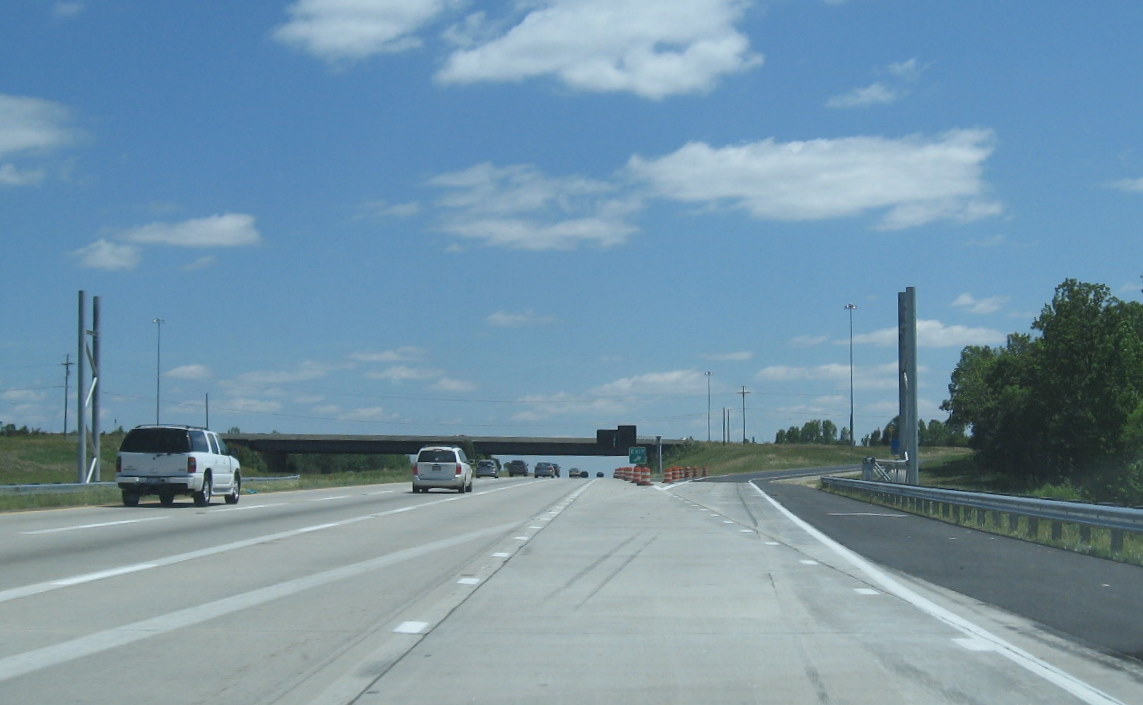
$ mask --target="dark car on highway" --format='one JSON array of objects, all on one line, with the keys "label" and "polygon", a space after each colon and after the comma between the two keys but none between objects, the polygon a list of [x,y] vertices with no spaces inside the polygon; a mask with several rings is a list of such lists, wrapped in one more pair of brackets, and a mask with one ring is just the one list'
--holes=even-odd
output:
[{"label": "dark car on highway", "polygon": [[537,462],[534,467],[534,477],[540,478],[541,477],[546,477],[553,478],[557,476],[555,466],[549,462]]},{"label": "dark car on highway", "polygon": [[507,466],[509,477],[522,476],[528,476],[529,466],[524,460],[513,460],[507,463]]}]

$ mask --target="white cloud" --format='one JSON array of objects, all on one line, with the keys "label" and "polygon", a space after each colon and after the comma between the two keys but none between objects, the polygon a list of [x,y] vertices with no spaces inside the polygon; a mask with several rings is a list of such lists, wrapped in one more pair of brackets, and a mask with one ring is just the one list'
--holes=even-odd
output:
[{"label": "white cloud", "polygon": [[389,421],[397,419],[398,415],[388,411],[382,407],[363,407],[350,410],[337,414],[338,420],[347,421]]},{"label": "white cloud", "polygon": [[396,365],[381,371],[366,372],[366,377],[373,379],[386,380],[395,384],[411,380],[434,379],[443,376],[444,372],[440,370],[424,368],[416,368],[405,365]]},{"label": "white cloud", "polygon": [[1128,192],[1143,193],[1143,177],[1132,179],[1123,179],[1110,183],[1109,187]]},{"label": "white cloud", "polygon": [[887,72],[899,79],[906,81],[914,81],[918,79],[927,66],[921,64],[916,58],[912,58],[906,61],[889,64],[886,68]]},{"label": "white cloud", "polygon": [[421,46],[421,41],[415,34],[450,5],[448,0],[297,0],[286,9],[291,20],[275,29],[274,38],[323,60],[331,62],[359,60],[376,54],[400,52]]},{"label": "white cloud", "polygon": [[314,380],[325,377],[332,371],[339,368],[336,366],[317,362],[305,361],[291,369],[253,371],[240,374],[236,379],[237,383],[243,385],[274,385]]},{"label": "white cloud", "polygon": [[440,228],[445,232],[461,237],[479,240],[487,245],[533,250],[573,249],[582,244],[594,244],[603,248],[621,244],[637,229],[625,221],[640,206],[630,197],[616,197],[616,186],[605,182],[578,177],[548,177],[529,164],[500,167],[485,163],[462,171],[438,175],[429,184],[447,190],[437,203],[446,213]]},{"label": "white cloud", "polygon": [[827,107],[834,108],[843,108],[864,107],[872,105],[893,103],[901,97],[901,92],[891,88],[880,82],[876,82],[868,86],[854,89],[847,93],[830,98],[827,102]]},{"label": "white cloud", "polygon": [[197,259],[183,267],[186,271],[195,271],[213,266],[217,262],[217,258],[213,255],[208,255]]},{"label": "white cloud", "polygon": [[178,367],[170,370],[163,375],[167,378],[199,381],[211,379],[214,376],[209,367],[199,364],[193,364]]},{"label": "white cloud", "polygon": [[870,211],[887,211],[880,222],[882,228],[896,229],[922,225],[940,219],[972,220],[998,214],[1002,206],[986,197],[987,187],[981,177],[983,163],[992,153],[994,137],[990,130],[953,130],[934,138],[914,136],[898,139],[859,137],[781,143],[772,139],[716,149],[704,143],[690,143],[671,154],[654,160],[635,156],[628,161],[628,173],[647,184],[659,196],[685,202],[712,205],[725,204],[746,210],[756,218],[792,221],[850,217]]},{"label": "white cloud", "polygon": [[246,398],[233,398],[225,401],[225,407],[231,411],[250,413],[266,413],[270,414],[280,412],[284,406],[279,402],[266,400]]},{"label": "white cloud", "polygon": [[431,386],[434,390],[446,392],[469,392],[474,391],[478,388],[476,384],[471,382],[447,377],[442,377]]},{"label": "white cloud", "polygon": [[[917,319],[917,347],[962,347],[972,345],[996,345],[1004,342],[1007,338],[1005,333],[992,329],[959,325],[947,325],[935,320],[925,320]],[[869,344],[881,346],[896,346],[898,342],[898,329],[894,327],[854,336],[854,344]]]},{"label": "white cloud", "polygon": [[[834,382],[843,387],[848,387],[850,376],[849,364],[829,363],[812,367],[778,365],[765,367],[755,375],[755,381],[780,383],[785,382],[820,381]],[[895,388],[897,383],[898,362],[893,362],[874,366],[853,366],[854,388],[867,390]]]},{"label": "white cloud", "polygon": [[666,372],[648,373],[620,379],[593,388],[589,394],[606,397],[618,397],[622,398],[638,396],[673,395],[702,392],[706,391],[706,377],[703,371],[695,370],[676,370]]},{"label": "white cloud", "polygon": [[994,313],[1002,308],[1003,305],[1009,300],[1008,297],[998,296],[977,299],[969,293],[963,293],[951,304],[955,307],[962,308],[974,314],[987,314]]},{"label": "white cloud", "polygon": [[645,0],[550,0],[530,3],[529,11],[519,22],[502,32],[481,13],[468,16],[464,24],[453,27],[448,36],[463,46],[450,56],[437,78],[443,82],[516,81],[549,75],[576,89],[607,92],[629,92],[655,100],[672,95],[710,91],[723,75],[744,71],[762,63],[762,57],[750,49],[748,38],[734,28],[749,4],[743,0],[692,0],[688,2],[652,3]]},{"label": "white cloud", "polygon": [[800,335],[791,340],[792,344],[797,347],[813,347],[822,344],[829,340],[829,336],[821,335],[816,336],[804,335]]},{"label": "white cloud", "polygon": [[0,159],[18,153],[56,149],[73,141],[76,135],[68,125],[71,119],[70,111],[62,104],[35,98],[0,94]]},{"label": "white cloud", "polygon": [[[71,113],[67,107],[55,102],[29,97],[0,94],[0,160],[21,159],[36,159],[73,142],[78,134],[71,126]],[[22,167],[10,162],[0,162],[0,186],[27,186],[39,183],[44,179],[46,172],[40,167]]]},{"label": "white cloud", "polygon": [[586,414],[595,417],[613,416],[627,411],[625,405],[615,399],[586,396],[576,396],[564,393],[546,395],[529,395],[517,400],[521,403],[529,405],[528,409],[518,412],[511,417],[515,421],[540,421],[557,416]]},{"label": "white cloud", "polygon": [[397,362],[416,361],[424,359],[426,352],[424,349],[413,346],[403,346],[390,350],[375,352],[361,352],[350,354],[350,359],[361,362]]},{"label": "white cloud", "polygon": [[31,402],[44,400],[45,396],[44,393],[36,390],[20,389],[10,389],[0,392],[0,399],[9,402]]},{"label": "white cloud", "polygon": [[712,361],[744,361],[752,359],[755,353],[749,351],[736,351],[727,353],[707,354],[701,355],[701,358]]},{"label": "white cloud", "polygon": [[119,238],[129,242],[145,244],[156,244],[185,247],[228,247],[247,246],[257,244],[261,241],[261,236],[256,227],[254,217],[247,214],[228,214],[188,220],[178,223],[153,223],[123,232]]},{"label": "white cloud", "polygon": [[520,313],[512,313],[501,311],[496,312],[487,316],[487,321],[490,325],[498,327],[518,327],[536,325],[544,325],[552,323],[556,320],[554,317],[537,315],[532,310]]},{"label": "white cloud", "polygon": [[915,57],[906,61],[889,64],[882,71],[890,76],[890,83],[879,81],[868,86],[856,88],[844,94],[830,98],[826,103],[827,107],[839,109],[857,108],[894,103],[907,94],[906,85],[916,81],[927,67],[921,64]]},{"label": "white cloud", "polygon": [[394,204],[382,199],[365,202],[360,207],[361,218],[370,219],[405,218],[417,215],[421,210],[421,205],[416,202],[410,202]]},{"label": "white cloud", "polygon": [[19,169],[14,165],[9,163],[7,164],[0,164],[0,186],[23,186],[34,185],[42,182],[46,175],[46,171],[42,169]]},{"label": "white cloud", "polygon": [[135,246],[119,244],[104,239],[100,239],[93,243],[71,253],[78,258],[82,267],[112,271],[134,269],[141,260],[140,250]]},{"label": "white cloud", "polygon": [[52,12],[55,17],[63,19],[69,19],[77,16],[83,12],[85,8],[84,2],[56,2],[52,8]]}]

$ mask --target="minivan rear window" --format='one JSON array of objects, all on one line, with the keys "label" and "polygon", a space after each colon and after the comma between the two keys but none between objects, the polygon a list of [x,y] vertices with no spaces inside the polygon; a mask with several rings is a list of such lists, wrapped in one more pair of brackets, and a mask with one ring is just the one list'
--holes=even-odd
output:
[{"label": "minivan rear window", "polygon": [[120,447],[120,452],[145,453],[185,453],[191,450],[187,431],[183,429],[169,428],[145,428],[143,429],[133,429],[127,433]]},{"label": "minivan rear window", "polygon": [[454,452],[449,450],[438,449],[436,450],[422,450],[418,457],[418,462],[447,463],[456,462],[456,458]]}]

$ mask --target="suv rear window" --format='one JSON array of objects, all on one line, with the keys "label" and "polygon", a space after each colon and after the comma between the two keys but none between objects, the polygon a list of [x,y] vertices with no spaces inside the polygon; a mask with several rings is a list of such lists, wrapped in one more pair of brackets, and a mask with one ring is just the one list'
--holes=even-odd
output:
[{"label": "suv rear window", "polygon": [[418,457],[418,462],[447,463],[456,462],[456,457],[453,451],[449,450],[437,449],[435,450],[422,450]]},{"label": "suv rear window", "polygon": [[183,429],[169,428],[142,428],[129,431],[121,444],[120,452],[139,453],[185,453],[190,451],[190,444],[187,431]]}]

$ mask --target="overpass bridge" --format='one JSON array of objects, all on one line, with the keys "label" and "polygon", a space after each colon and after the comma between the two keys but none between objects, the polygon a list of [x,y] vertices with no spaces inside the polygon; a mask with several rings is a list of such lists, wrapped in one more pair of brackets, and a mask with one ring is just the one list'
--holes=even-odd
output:
[{"label": "overpass bridge", "polygon": [[[243,447],[259,453],[272,473],[286,472],[288,456],[292,454],[396,454],[413,455],[426,445],[457,445],[476,454],[494,456],[616,456],[627,457],[629,445],[605,434],[592,438],[556,437],[487,437],[458,435],[420,436],[280,434],[256,434],[235,433],[222,434],[227,443]],[[647,447],[649,464],[657,464],[657,451],[660,446],[664,454],[684,443],[684,439],[662,439],[657,442],[656,437],[636,437],[631,445]],[[631,438],[621,439],[630,442]]]}]

